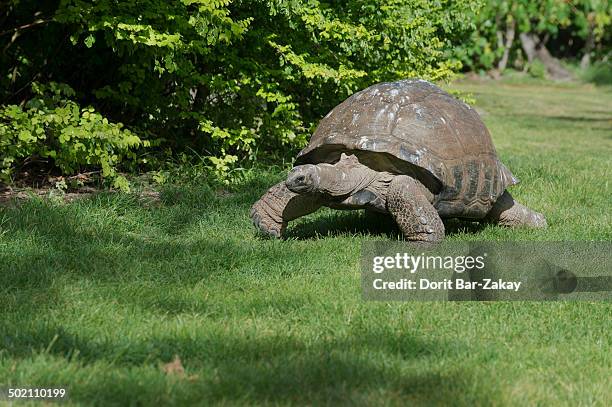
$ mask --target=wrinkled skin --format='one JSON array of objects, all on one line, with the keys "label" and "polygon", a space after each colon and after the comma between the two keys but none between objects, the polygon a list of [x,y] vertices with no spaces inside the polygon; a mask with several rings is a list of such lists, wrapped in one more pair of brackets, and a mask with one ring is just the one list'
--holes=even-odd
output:
[{"label": "wrinkled skin", "polygon": [[[255,225],[262,233],[275,237],[282,237],[288,222],[313,212],[322,206],[338,209],[366,209],[390,214],[396,222],[407,240],[413,241],[436,242],[444,238],[444,225],[434,205],[435,197],[429,190],[417,180],[408,176],[375,171],[364,165],[353,155],[342,154],[341,158],[336,164],[307,164],[298,166],[292,169],[286,180],[274,186],[258,201],[252,206],[251,217]],[[498,199],[489,212],[480,220],[510,227],[546,227],[546,222],[544,216],[516,202],[506,190]]]}]

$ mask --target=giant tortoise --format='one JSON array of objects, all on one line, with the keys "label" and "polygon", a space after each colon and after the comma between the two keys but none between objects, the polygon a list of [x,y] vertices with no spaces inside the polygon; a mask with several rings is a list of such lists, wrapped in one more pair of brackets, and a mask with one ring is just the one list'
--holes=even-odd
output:
[{"label": "giant tortoise", "polygon": [[286,179],[268,190],[252,207],[251,218],[258,229],[268,235],[281,238],[289,221],[310,213],[323,206],[338,209],[366,209],[391,214],[407,240],[433,242],[444,238],[443,218],[459,218],[497,223],[506,226],[545,227],[545,217],[515,201],[506,189],[519,182],[499,159],[487,129],[474,109],[429,82],[422,80],[402,80],[394,82],[376,84],[354,94],[336,107],[323,118],[307,146],[298,154],[295,165]]}]

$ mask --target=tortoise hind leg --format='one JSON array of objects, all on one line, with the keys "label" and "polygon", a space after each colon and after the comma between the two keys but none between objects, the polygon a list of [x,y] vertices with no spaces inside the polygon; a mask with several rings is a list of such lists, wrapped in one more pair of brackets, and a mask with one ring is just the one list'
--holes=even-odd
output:
[{"label": "tortoise hind leg", "polygon": [[297,218],[313,212],[320,208],[321,204],[316,197],[309,195],[303,195],[292,192],[286,186],[284,180],[272,187],[252,206],[250,216],[254,224],[260,232],[270,236],[278,238],[282,237],[288,222]]},{"label": "tortoise hind leg", "polygon": [[548,226],[545,217],[540,213],[534,211],[515,201],[508,191],[504,191],[486,217],[485,221],[496,223],[503,226],[512,227],[520,227],[522,226],[542,228]]},{"label": "tortoise hind leg", "polygon": [[442,240],[444,236],[444,225],[439,215],[436,210],[428,199],[423,186],[419,183],[408,176],[401,175],[394,178],[389,188],[387,199],[387,205],[388,209],[403,233],[406,239],[413,241],[436,242]]}]

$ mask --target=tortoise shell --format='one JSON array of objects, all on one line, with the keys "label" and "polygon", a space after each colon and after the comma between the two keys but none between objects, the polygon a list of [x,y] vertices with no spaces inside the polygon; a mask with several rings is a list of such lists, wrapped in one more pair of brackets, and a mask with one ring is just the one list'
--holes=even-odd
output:
[{"label": "tortoise shell", "polygon": [[330,111],[320,123],[307,146],[298,154],[296,165],[311,163],[336,163],[342,153],[355,154],[362,163],[376,170],[409,175],[417,178],[435,194],[434,205],[442,217],[483,218],[507,187],[519,182],[499,160],[488,130],[474,109],[450,95],[431,83],[423,80],[403,80],[395,82],[377,84],[354,94]]}]

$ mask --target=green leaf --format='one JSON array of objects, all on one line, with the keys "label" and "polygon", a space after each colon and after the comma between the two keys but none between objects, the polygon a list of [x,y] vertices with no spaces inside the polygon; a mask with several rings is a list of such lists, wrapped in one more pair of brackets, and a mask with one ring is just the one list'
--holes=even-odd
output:
[{"label": "green leaf", "polygon": [[90,34],[85,38],[84,43],[85,44],[87,48],[91,48],[95,42],[95,38],[93,34]]}]

